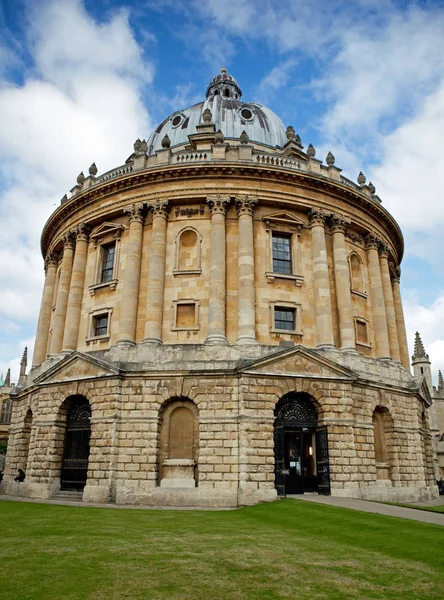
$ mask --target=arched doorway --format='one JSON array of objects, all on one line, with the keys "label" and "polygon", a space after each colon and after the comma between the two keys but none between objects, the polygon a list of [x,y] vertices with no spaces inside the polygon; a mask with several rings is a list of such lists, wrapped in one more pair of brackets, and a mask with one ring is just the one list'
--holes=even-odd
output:
[{"label": "arched doorway", "polygon": [[90,450],[91,420],[91,410],[88,401],[82,396],[77,396],[72,398],[68,411],[67,416],[64,450],[61,473],[61,490],[83,490],[86,483],[88,467],[88,462]]},{"label": "arched doorway", "polygon": [[274,442],[275,446],[275,477],[276,487],[279,497],[288,494],[301,494],[309,492],[317,492],[321,494],[330,494],[330,485],[327,428],[318,426],[316,410],[309,395],[304,393],[288,393],[280,399],[275,408]]}]

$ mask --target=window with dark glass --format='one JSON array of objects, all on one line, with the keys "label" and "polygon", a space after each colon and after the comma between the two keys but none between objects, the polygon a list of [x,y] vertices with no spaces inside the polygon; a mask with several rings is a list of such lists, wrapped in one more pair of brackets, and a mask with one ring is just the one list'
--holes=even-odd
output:
[{"label": "window with dark glass", "polygon": [[295,330],[295,324],[296,310],[291,308],[285,308],[275,307],[274,312],[274,325],[275,329],[293,331]]},{"label": "window with dark glass", "polygon": [[108,331],[108,315],[99,315],[101,316],[94,317],[94,336],[98,337],[99,336],[103,336],[107,335]]},{"label": "window with dark glass", "polygon": [[12,405],[10,400],[4,400],[2,404],[2,406],[0,418],[0,423],[3,424],[10,424],[12,408]]},{"label": "window with dark glass", "polygon": [[115,253],[115,244],[103,246],[103,256],[101,273],[101,277],[100,281],[103,283],[113,280],[114,263]]},{"label": "window with dark glass", "polygon": [[273,269],[274,273],[288,274],[289,276],[292,272],[291,257],[291,238],[287,236],[277,235],[273,235],[272,240]]}]

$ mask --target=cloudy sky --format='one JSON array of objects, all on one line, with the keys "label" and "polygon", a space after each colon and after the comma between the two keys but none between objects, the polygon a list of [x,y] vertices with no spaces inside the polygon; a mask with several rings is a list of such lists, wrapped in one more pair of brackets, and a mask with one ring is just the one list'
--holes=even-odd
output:
[{"label": "cloudy sky", "polygon": [[346,176],[354,180],[361,169],[376,186],[378,194],[402,227],[407,245],[401,277],[409,342],[418,329],[432,360],[435,383],[438,368],[444,369],[444,261],[441,257],[444,205],[440,179],[444,171],[444,1],[407,2],[384,0],[325,1],[285,0],[0,0],[0,282],[0,374],[10,366],[16,381],[20,357],[26,344],[32,351],[44,274],[38,239],[43,225],[62,197],[73,187],[78,173],[95,161],[101,173],[125,162],[137,137],[147,138],[152,128],[168,114],[203,99],[208,82],[224,66],[236,77],[243,91],[243,99],[265,103],[300,134],[305,147],[312,142],[321,158],[331,149]]}]

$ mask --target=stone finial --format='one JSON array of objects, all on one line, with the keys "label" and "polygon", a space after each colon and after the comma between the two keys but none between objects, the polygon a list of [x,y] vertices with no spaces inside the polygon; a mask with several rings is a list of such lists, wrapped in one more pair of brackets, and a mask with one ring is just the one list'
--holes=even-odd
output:
[{"label": "stone finial", "polygon": [[162,148],[166,149],[170,148],[171,144],[171,141],[168,135],[166,133],[165,136],[163,138],[161,143],[162,147]]},{"label": "stone finial", "polygon": [[[444,389],[444,381],[443,376],[441,370],[439,370],[438,373],[438,391],[443,391]],[[6,379],[5,381],[5,386],[6,384]]]},{"label": "stone finial", "polygon": [[306,153],[309,158],[314,158],[316,154],[316,150],[312,144],[309,144],[307,148]]},{"label": "stone finial", "polygon": [[77,177],[77,184],[82,186],[85,180],[85,176],[83,172],[83,170]]},{"label": "stone finial", "polygon": [[424,359],[429,360],[429,356],[425,351],[423,343],[420,336],[419,332],[416,332],[415,334],[414,353],[412,357],[412,360],[419,359]]},{"label": "stone finial", "polygon": [[134,152],[138,154],[140,153],[140,150],[142,142],[139,137],[134,143],[133,148],[134,148]]},{"label": "stone finial", "polygon": [[298,133],[297,135],[296,133],[294,140],[295,143],[302,148],[303,147],[302,144],[301,138]]},{"label": "stone finial", "polygon": [[288,140],[294,140],[296,134],[294,129],[292,126],[288,126],[286,130],[286,136]]},{"label": "stone finial", "polygon": [[358,176],[357,181],[360,186],[362,186],[366,183],[366,179],[365,175],[361,171]]},{"label": "stone finial", "polygon": [[215,142],[216,144],[220,144],[224,143],[224,136],[221,130],[220,129],[216,132],[215,137]]},{"label": "stone finial", "polygon": [[89,175],[93,177],[94,177],[97,175],[98,171],[97,167],[94,161],[89,168]]},{"label": "stone finial", "polygon": [[10,387],[11,385],[11,370],[12,369],[8,368],[5,379],[5,384],[4,382],[5,387]]},{"label": "stone finial", "polygon": [[148,150],[148,145],[146,141],[147,140],[142,140],[141,143],[140,150],[142,154],[145,154]]},{"label": "stone finial", "polygon": [[212,115],[211,111],[207,108],[203,111],[202,116],[203,122],[207,124],[212,122]]},{"label": "stone finial", "polygon": [[60,203],[63,204],[68,201],[68,199],[67,194],[63,194],[65,195],[63,196]]},{"label": "stone finial", "polygon": [[333,166],[335,162],[335,156],[329,151],[326,157],[326,164],[329,166]]},{"label": "stone finial", "polygon": [[240,143],[244,145],[249,143],[249,137],[246,131],[244,129],[241,134],[239,140],[240,138]]},{"label": "stone finial", "polygon": [[368,186],[369,190],[373,196],[375,194],[376,190],[375,186],[371,183],[373,182],[369,182]]}]

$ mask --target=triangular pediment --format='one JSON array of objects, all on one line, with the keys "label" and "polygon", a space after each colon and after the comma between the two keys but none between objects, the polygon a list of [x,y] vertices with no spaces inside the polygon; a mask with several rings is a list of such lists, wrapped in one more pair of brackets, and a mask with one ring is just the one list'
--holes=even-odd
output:
[{"label": "triangular pediment", "polygon": [[79,352],[74,352],[66,357],[43,373],[36,378],[34,383],[41,385],[52,383],[93,379],[100,377],[114,377],[120,373],[119,369],[111,365],[104,361]]},{"label": "triangular pediment", "polygon": [[330,360],[313,351],[301,346],[295,346],[294,348],[288,349],[250,363],[242,367],[240,371],[248,373],[253,372],[256,374],[323,378],[330,379],[341,379],[350,381],[358,378],[357,374],[349,369]]},{"label": "triangular pediment", "polygon": [[300,227],[304,226],[304,222],[300,219],[289,213],[285,211],[277,211],[263,216],[263,221],[265,222],[266,226],[282,224],[295,226],[296,227]]},{"label": "triangular pediment", "polygon": [[91,239],[95,240],[109,235],[115,238],[120,237],[125,228],[122,224],[118,223],[106,222],[100,225],[90,236]]}]

